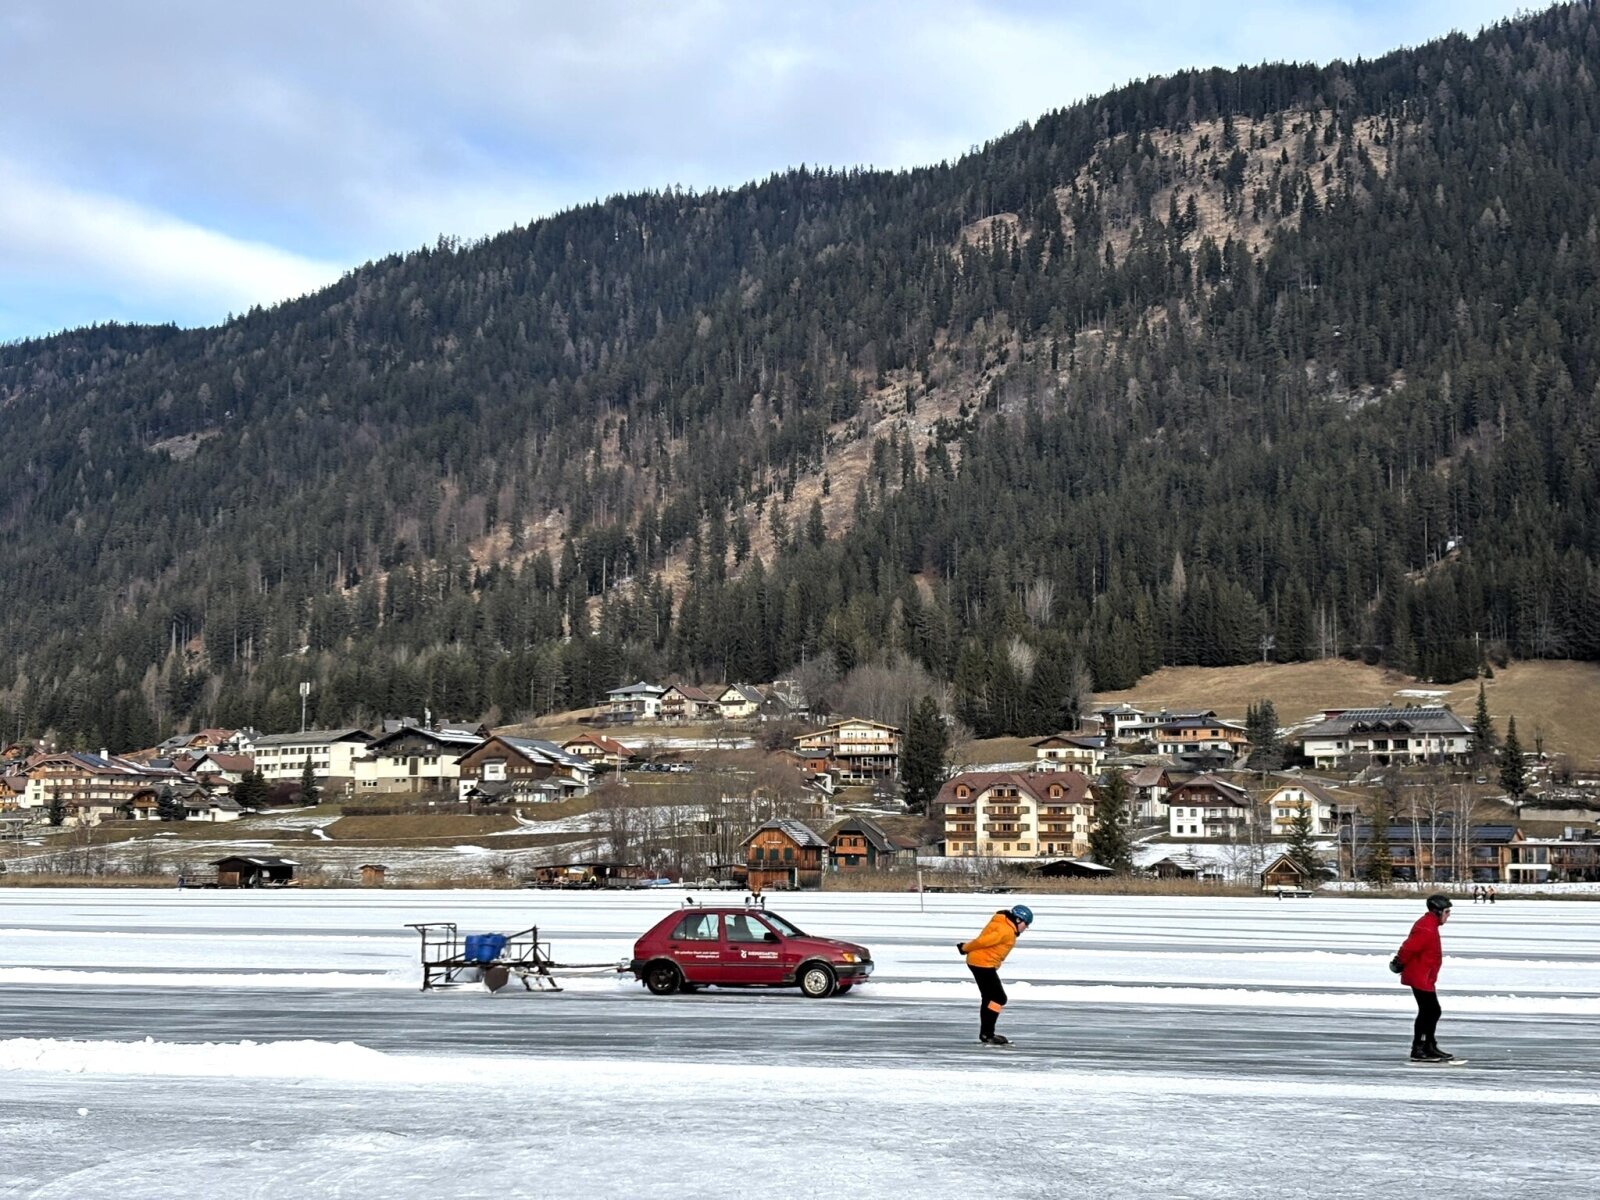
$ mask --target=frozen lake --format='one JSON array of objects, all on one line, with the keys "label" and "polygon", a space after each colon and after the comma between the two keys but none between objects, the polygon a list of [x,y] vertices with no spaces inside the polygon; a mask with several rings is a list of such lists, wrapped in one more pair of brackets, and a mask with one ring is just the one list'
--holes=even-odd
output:
[{"label": "frozen lake", "polygon": [[561,961],[614,962],[681,894],[388,891],[239,893],[3,890],[0,900],[0,1196],[167,1197],[182,1194],[357,1196],[633,1196],[649,1190],[708,1197],[823,1190],[835,1196],[1478,1197],[1588,1192],[1600,1162],[1592,1133],[1600,1108],[1600,903],[1514,901],[1458,908],[1446,931],[1440,1042],[1472,1063],[1450,1069],[1406,1067],[1412,1002],[1384,966],[1421,907],[1417,901],[1024,897],[1038,917],[1003,971],[1012,1000],[1000,1026],[1020,1047],[1000,1052],[975,1046],[976,994],[953,944],[974,934],[998,901],[982,896],[840,895],[773,897],[772,907],[810,931],[866,942],[879,964],[872,982],[843,997],[811,1002],[785,992],[652,997],[630,979],[579,978],[562,994],[419,992],[412,920],[455,920],[467,931],[513,930],[537,922]]}]

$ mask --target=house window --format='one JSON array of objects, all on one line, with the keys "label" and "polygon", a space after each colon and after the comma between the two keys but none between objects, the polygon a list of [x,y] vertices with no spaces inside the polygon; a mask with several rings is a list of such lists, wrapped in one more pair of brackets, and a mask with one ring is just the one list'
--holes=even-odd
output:
[{"label": "house window", "polygon": [[783,860],[787,863],[792,863],[794,860],[794,851],[793,847],[785,847],[783,851]]}]

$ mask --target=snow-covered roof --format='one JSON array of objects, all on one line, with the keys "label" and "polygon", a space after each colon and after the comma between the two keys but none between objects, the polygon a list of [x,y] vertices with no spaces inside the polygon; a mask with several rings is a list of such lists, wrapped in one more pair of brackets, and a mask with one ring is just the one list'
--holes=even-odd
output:
[{"label": "snow-covered roof", "polygon": [[763,831],[774,829],[781,831],[799,846],[806,847],[826,848],[828,843],[802,821],[786,818],[778,818],[766,822],[749,835],[740,845],[746,845]]},{"label": "snow-covered roof", "polygon": [[256,748],[270,747],[326,744],[359,738],[371,741],[371,735],[361,728],[350,727],[342,729],[310,730],[298,733],[286,733],[261,736],[255,739]]}]

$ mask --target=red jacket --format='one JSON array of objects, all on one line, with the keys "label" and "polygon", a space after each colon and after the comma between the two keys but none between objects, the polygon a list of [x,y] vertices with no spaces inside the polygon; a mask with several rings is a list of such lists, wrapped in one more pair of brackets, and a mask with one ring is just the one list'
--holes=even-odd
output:
[{"label": "red jacket", "polygon": [[1439,918],[1433,913],[1428,911],[1416,921],[1398,953],[1402,966],[1401,983],[1406,986],[1429,992],[1434,991],[1442,962],[1442,953]]}]

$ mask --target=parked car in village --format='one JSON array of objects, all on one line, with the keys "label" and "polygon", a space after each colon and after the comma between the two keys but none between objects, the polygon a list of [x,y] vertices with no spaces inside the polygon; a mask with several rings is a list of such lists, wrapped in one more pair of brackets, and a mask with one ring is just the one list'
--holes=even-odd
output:
[{"label": "parked car in village", "polygon": [[808,997],[821,998],[844,993],[870,976],[874,966],[869,949],[856,944],[809,935],[779,915],[758,906],[706,906],[686,902],[686,906],[662,919],[636,942],[629,968],[655,996],[694,991],[701,987],[797,987]]}]

